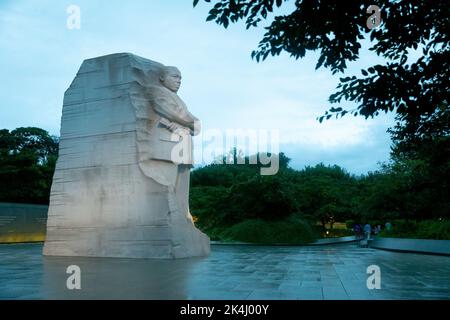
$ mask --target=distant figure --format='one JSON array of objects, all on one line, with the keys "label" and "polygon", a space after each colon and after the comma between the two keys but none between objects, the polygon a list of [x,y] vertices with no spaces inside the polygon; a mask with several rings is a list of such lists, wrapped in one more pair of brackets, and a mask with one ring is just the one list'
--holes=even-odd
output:
[{"label": "distant figure", "polygon": [[386,222],[385,227],[385,228],[387,232],[391,232],[392,228],[392,224],[390,222]]},{"label": "distant figure", "polygon": [[377,225],[376,230],[376,235],[378,235],[381,231],[381,225]]},{"label": "distant figure", "polygon": [[371,226],[368,222],[364,227],[364,229],[363,229],[366,236],[367,240],[370,240],[370,237],[372,230]]},{"label": "distant figure", "polygon": [[362,234],[362,227],[359,223],[354,225],[353,230],[357,239],[360,239]]}]

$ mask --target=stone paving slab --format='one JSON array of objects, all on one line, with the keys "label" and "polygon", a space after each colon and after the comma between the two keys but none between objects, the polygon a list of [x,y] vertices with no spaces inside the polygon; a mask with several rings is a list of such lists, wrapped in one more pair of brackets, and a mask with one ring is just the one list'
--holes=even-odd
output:
[{"label": "stone paving slab", "polygon": [[[42,244],[23,244],[19,245],[0,245],[0,299],[203,299],[244,300],[316,300],[329,299],[336,300],[425,299],[450,299],[450,257],[393,252],[359,247],[355,244],[320,247],[218,246],[213,246],[210,257],[175,260],[158,260],[52,257],[42,257]],[[66,268],[70,265],[78,265],[81,269],[82,290],[69,291],[66,287]],[[368,275],[366,271],[369,265],[379,265],[381,272],[381,290],[368,290],[366,283]]]}]

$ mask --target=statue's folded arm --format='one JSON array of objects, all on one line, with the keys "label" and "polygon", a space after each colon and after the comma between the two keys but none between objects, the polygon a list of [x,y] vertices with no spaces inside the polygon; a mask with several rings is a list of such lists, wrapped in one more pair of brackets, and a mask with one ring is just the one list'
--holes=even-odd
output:
[{"label": "statue's folded arm", "polygon": [[188,111],[181,108],[174,102],[170,101],[171,99],[164,97],[160,97],[153,100],[153,106],[156,113],[157,113],[162,117],[186,127],[194,130],[194,124],[200,120],[195,117]]}]

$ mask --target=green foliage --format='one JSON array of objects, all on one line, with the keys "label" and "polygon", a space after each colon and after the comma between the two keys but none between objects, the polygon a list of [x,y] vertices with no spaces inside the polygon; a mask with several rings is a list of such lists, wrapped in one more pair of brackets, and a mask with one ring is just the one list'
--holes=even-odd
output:
[{"label": "green foliage", "polygon": [[418,223],[417,233],[417,237],[423,239],[433,239],[446,240],[450,240],[450,220],[438,221],[434,221],[431,220],[427,221],[422,221]]},{"label": "green foliage", "polygon": [[415,220],[400,219],[392,221],[392,233],[396,234],[400,234],[408,236],[413,236],[417,231],[417,223]]},{"label": "green foliage", "polygon": [[334,230],[329,230],[329,234],[326,236],[329,238],[336,238],[341,237],[354,236],[354,232],[352,230],[342,229],[332,229]]},{"label": "green foliage", "polygon": [[[200,170],[194,170],[191,175],[191,185],[196,186],[217,186],[217,185],[229,187],[238,182],[246,182],[249,178],[260,175],[260,168],[264,167],[261,163],[258,155],[253,155],[249,157],[244,157],[240,158],[236,149],[232,149],[228,155],[224,156],[219,156],[218,164],[214,163],[201,168]],[[279,164],[280,170],[288,169],[288,164],[290,160],[284,153],[279,153]],[[256,164],[250,164],[250,158],[254,159],[256,156]],[[226,162],[226,166],[222,164]],[[240,160],[243,163],[239,163]]]},{"label": "green foliage", "polygon": [[190,208],[191,214],[197,219],[196,224],[203,229],[209,229],[222,224],[223,217],[221,211],[217,209],[220,208],[225,201],[228,190],[226,187],[219,185],[215,187],[211,186],[204,186],[200,185],[200,186],[190,188],[190,194],[189,198],[190,202]]},{"label": "green foliage", "polygon": [[401,220],[395,220],[392,222],[393,228],[391,232],[386,231],[388,230],[383,230],[380,235],[384,237],[410,238],[425,239],[450,240],[450,220],[428,220],[420,221],[400,219]]},{"label": "green foliage", "polygon": [[[326,166],[322,164],[300,170],[294,170],[285,165],[276,176],[260,176],[259,170],[247,165],[212,165],[192,171],[191,202],[191,213],[198,218],[197,225],[209,234],[220,240],[225,229],[250,220],[257,220],[268,223],[283,221],[294,215],[313,226],[320,221],[323,230],[317,230],[317,234],[323,234],[326,226],[331,225],[330,236],[348,235],[348,231],[333,230],[333,223],[347,221],[347,228],[351,229],[355,222],[384,226],[385,222],[400,218],[412,220],[420,220],[450,216],[450,207],[448,197],[444,194],[448,188],[447,180],[448,174],[448,159],[445,155],[447,151],[441,149],[437,151],[430,150],[420,155],[422,159],[401,161],[397,158],[381,167],[380,171],[361,176],[353,176],[338,166]],[[407,230],[411,230],[411,236],[417,233],[412,226],[415,222],[404,222],[411,224],[404,227],[401,221],[396,232],[407,235]]]},{"label": "green foliage", "polygon": [[[312,225],[321,220],[323,225],[337,221],[342,221],[355,215],[352,208],[352,195],[358,192],[358,179],[337,166],[326,166],[322,164],[299,171],[294,170],[288,167],[289,159],[285,158],[277,176],[261,176],[259,170],[251,166],[245,165],[211,165],[192,171],[190,202],[191,214],[197,218],[196,224],[204,231],[214,239],[231,239],[245,241],[240,231],[247,230],[250,238],[255,239],[266,239],[265,242],[270,242],[266,237],[273,234],[268,231],[260,232],[256,230],[253,233],[246,229],[256,225],[256,221],[261,224],[274,224],[275,228],[290,223],[294,220]],[[345,230],[333,232],[333,235],[349,235]],[[274,237],[281,242],[283,235]],[[297,236],[291,241],[300,241]],[[227,229],[235,231],[226,234]],[[314,231],[314,235],[323,233]]]},{"label": "green foliage", "polygon": [[[274,229],[290,224],[307,224],[312,226],[313,234],[323,233],[326,225],[331,225],[331,235],[344,235],[347,231],[333,230],[333,223],[345,221],[349,229],[357,222],[384,226],[385,221],[393,221],[392,236],[400,236],[447,239],[450,214],[449,186],[450,176],[450,137],[436,135],[415,144],[402,140],[394,140],[391,163],[382,165],[379,171],[361,176],[351,175],[339,166],[326,166],[322,164],[300,170],[294,170],[288,166],[290,159],[280,153],[280,170],[273,176],[260,176],[260,165],[249,165],[247,156],[244,164],[214,164],[194,170],[191,175],[190,202],[191,213],[196,219],[196,224],[214,239],[223,239],[227,229],[234,230],[226,236],[231,239],[236,236],[243,240],[243,230],[247,230],[250,238],[267,240],[269,236],[282,242],[286,234],[274,235],[276,229],[262,232],[248,230],[249,226],[269,225],[274,224]],[[0,202],[48,203],[52,178],[57,157],[58,139],[39,128],[20,128],[12,131],[0,130]],[[315,230],[317,222],[321,222],[322,230]],[[237,154],[235,149],[231,154],[236,163]]]},{"label": "green foliage", "polygon": [[345,223],[347,229],[352,230],[354,227],[356,223],[356,221],[351,219],[350,220],[346,220]]},{"label": "green foliage", "polygon": [[312,220],[322,222],[323,229],[327,223],[333,224],[334,221],[344,221],[353,216],[352,203],[352,198],[357,192],[357,178],[349,174],[343,169],[338,166],[327,166],[320,164],[314,167],[307,167],[300,171],[295,172],[294,186],[296,190],[296,197],[299,206],[299,210]]},{"label": "green foliage", "polygon": [[256,219],[251,220],[247,220],[234,225],[229,228],[222,233],[222,239],[254,243],[274,243],[297,244],[301,244],[313,242],[315,238],[311,228],[308,223],[301,221],[284,220],[272,222]]},{"label": "green foliage", "polygon": [[0,201],[7,202],[33,203],[44,204],[48,203],[53,174],[58,152],[58,139],[49,135],[46,131],[38,128],[31,127],[27,128],[19,128],[10,132],[7,130],[0,130]]},{"label": "green foliage", "polygon": [[248,219],[261,219],[269,221],[279,220],[285,218],[298,211],[297,203],[292,189],[281,176],[265,176],[255,175],[246,181],[237,183],[232,186],[224,199],[225,201],[221,207],[224,217],[224,223],[234,223]]},{"label": "green foliage", "polygon": [[390,219],[397,218],[420,219],[436,219],[450,216],[450,200],[448,196],[450,189],[448,182],[450,178],[450,137],[439,137],[406,147],[402,142],[395,141],[391,162],[382,166],[380,171],[366,176],[362,179],[361,197],[358,202],[357,210],[368,219]]},{"label": "green foliage", "polygon": [[258,170],[247,165],[210,165],[193,171],[191,181],[191,213],[198,218],[198,225],[206,227],[210,226],[205,221],[229,225],[235,224],[250,219],[260,219],[268,221],[282,220],[295,213],[315,223],[319,219],[323,224],[335,221],[342,221],[353,215],[352,211],[351,194],[357,191],[356,178],[351,176],[338,166],[328,167],[321,164],[314,167],[308,167],[301,171],[297,171],[287,167],[288,161],[285,161],[286,165],[280,169],[277,175],[271,176],[261,176]]},{"label": "green foliage", "polygon": [[198,219],[197,224],[201,227],[209,228],[213,225],[231,225],[249,219],[277,220],[282,219],[298,211],[294,191],[287,182],[290,171],[287,167],[289,160],[284,154],[280,154],[280,169],[278,174],[273,176],[260,176],[260,165],[248,165],[248,156],[245,160],[247,164],[226,164],[213,164],[194,170],[191,174],[191,188],[190,203],[191,213]]},{"label": "green foliage", "polygon": [[[307,51],[319,51],[316,68],[323,66],[336,73],[345,71],[348,63],[359,58],[362,40],[370,38],[370,50],[384,59],[384,63],[371,66],[361,70],[361,74],[342,77],[335,93],[329,96],[329,103],[336,104],[345,101],[356,103],[357,107],[352,110],[346,110],[341,107],[331,107],[319,120],[329,119],[350,113],[356,116],[375,117],[381,112],[396,112],[396,126],[390,130],[393,141],[391,161],[381,167],[379,171],[360,177],[351,176],[339,167],[326,167],[322,165],[298,171],[286,170],[272,186],[287,186],[276,195],[289,203],[284,211],[295,212],[312,221],[320,221],[324,229],[326,224],[349,219],[376,224],[395,219],[423,220],[450,217],[450,127],[449,89],[450,83],[450,20],[448,16],[448,5],[446,1],[396,1],[380,0],[375,4],[381,8],[382,25],[369,31],[366,25],[369,15],[365,10],[374,3],[367,1],[358,2],[325,0],[321,1],[299,0],[295,2],[292,13],[277,16],[274,11],[285,4],[285,0],[220,0],[213,4],[207,19],[227,28],[229,24],[243,20],[247,28],[256,27],[267,18],[271,21],[257,50],[251,54],[258,62],[266,59],[269,55],[276,56],[285,51],[296,59],[305,57]],[[232,177],[223,174],[227,179],[228,196],[222,198],[232,202],[227,210],[221,208],[237,223],[240,211],[242,217],[251,218],[262,215],[267,219],[267,213],[259,208],[249,208],[249,203],[257,203],[262,198],[271,198],[259,187],[265,184],[270,185],[267,181],[259,181],[251,175],[242,175],[243,181],[251,181],[256,186],[254,190],[244,183],[238,186],[233,178],[238,175],[234,172]],[[239,192],[254,196],[261,194],[260,198],[246,199]],[[283,218],[283,214],[278,213],[270,218]],[[194,0],[194,7],[198,4],[199,0]],[[274,206],[281,205],[275,201]]]}]

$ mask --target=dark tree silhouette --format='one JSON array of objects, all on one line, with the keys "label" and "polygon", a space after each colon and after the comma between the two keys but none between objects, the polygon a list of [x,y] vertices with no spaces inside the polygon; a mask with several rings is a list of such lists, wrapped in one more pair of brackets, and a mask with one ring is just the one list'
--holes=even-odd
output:
[{"label": "dark tree silhouette", "polygon": [[50,189],[58,152],[58,138],[49,135],[48,132],[42,129],[33,127],[18,128],[10,132],[6,129],[0,130],[0,201],[5,202],[34,203],[47,204],[49,200]]},{"label": "dark tree silhouette", "polygon": [[[342,73],[346,70],[348,62],[358,60],[362,40],[369,38],[371,42],[371,50],[385,59],[386,63],[374,65],[362,70],[360,76],[348,76],[341,78],[336,92],[329,97],[329,103],[340,103],[344,100],[355,102],[358,106],[353,110],[331,107],[323,116],[319,117],[320,121],[350,113],[356,116],[373,117],[382,112],[396,111],[397,126],[401,128],[401,134],[410,137],[428,134],[429,123],[434,124],[444,112],[448,114],[450,67],[450,8],[447,1],[441,0],[430,1],[420,0],[397,1],[379,0],[375,1],[307,0],[296,0],[293,12],[285,15],[275,15],[273,10],[284,5],[288,0],[222,0],[214,2],[206,21],[213,21],[226,28],[231,23],[243,20],[247,28],[256,27],[271,14],[274,16],[257,48],[251,56],[259,62],[266,59],[270,55],[275,56],[284,51],[296,59],[304,57],[307,51],[319,51],[320,55],[315,68],[326,67],[334,73]],[[368,7],[375,4],[381,9],[381,26],[369,29],[366,24],[372,14],[367,12]],[[411,51],[418,51],[423,54],[415,61],[408,61]],[[212,0],[203,0],[212,5]],[[200,0],[194,0],[195,7]]]}]

